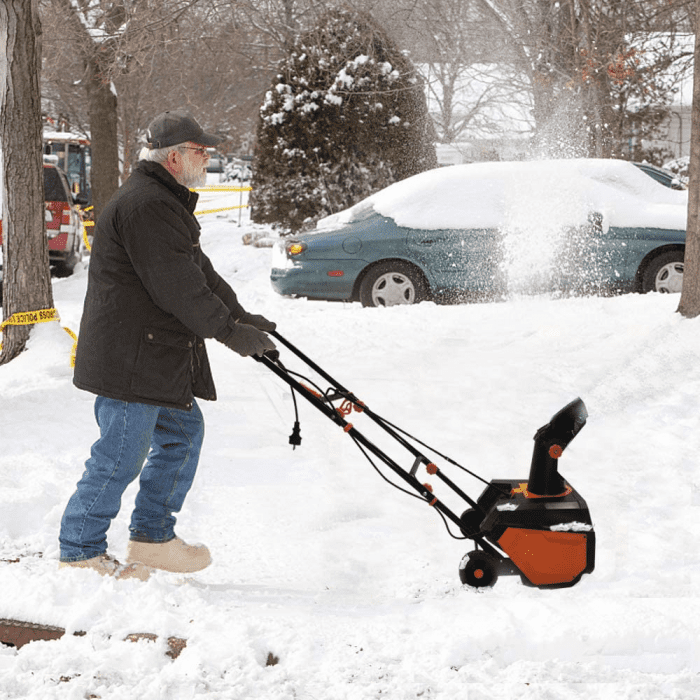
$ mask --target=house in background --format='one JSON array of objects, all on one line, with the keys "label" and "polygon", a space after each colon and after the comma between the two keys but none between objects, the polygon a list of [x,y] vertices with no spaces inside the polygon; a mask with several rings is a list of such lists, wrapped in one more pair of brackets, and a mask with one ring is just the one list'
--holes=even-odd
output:
[{"label": "house in background", "polygon": [[[419,64],[418,68],[425,81],[428,108],[442,141],[435,144],[439,166],[491,160],[518,160],[524,158],[534,127],[532,116],[532,99],[526,84],[512,69],[494,64],[476,64],[456,70],[458,75],[448,76],[449,67],[438,72],[431,64]],[[451,83],[448,98],[445,97],[443,85],[446,81]]]},{"label": "house in background", "polygon": [[[449,67],[420,64],[418,68],[426,81],[428,109],[434,120],[438,132],[446,142],[436,143],[437,158],[440,166],[488,160],[518,160],[529,157],[529,146],[535,125],[532,116],[532,96],[527,80],[506,67],[494,64],[476,64],[460,69],[458,78],[449,76]],[[673,66],[675,73],[669,74],[667,82],[673,91],[664,137],[648,141],[641,136],[644,147],[655,147],[667,151],[677,163],[672,169],[680,175],[690,152],[690,140],[693,82],[692,58],[694,46],[694,34],[656,35],[643,35],[637,42],[640,56],[671,52],[684,57],[680,65],[685,67],[684,77],[678,78],[678,65]],[[450,83],[447,100],[444,95],[443,83]],[[630,152],[635,142],[630,139]]]},{"label": "house in background", "polygon": [[674,154],[675,159],[688,159],[690,154],[691,132],[693,89],[692,75],[682,81],[674,98],[671,109],[667,130],[667,138],[655,141],[654,144],[664,147]]}]

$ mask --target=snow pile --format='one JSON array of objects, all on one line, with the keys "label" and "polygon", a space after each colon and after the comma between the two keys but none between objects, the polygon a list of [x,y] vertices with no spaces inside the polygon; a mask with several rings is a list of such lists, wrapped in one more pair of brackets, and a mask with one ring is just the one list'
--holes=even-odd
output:
[{"label": "snow pile", "polygon": [[556,525],[551,526],[550,529],[556,532],[584,532],[593,530],[592,526],[586,523],[576,522],[572,522],[570,523],[564,523]]},{"label": "snow pile", "polygon": [[429,230],[449,229],[520,228],[531,230],[537,225],[547,228],[584,225],[592,211],[602,214],[606,226],[651,227],[686,230],[687,192],[672,190],[661,185],[627,161],[594,159],[571,159],[554,161],[514,162],[488,162],[449,166],[424,172],[385,188],[349,209],[321,220],[317,229],[325,230],[365,217],[370,210],[395,220],[399,226]]},{"label": "snow pile", "polygon": [[[658,295],[552,300],[545,297],[514,298],[503,304],[374,308],[279,298],[269,286],[269,251],[241,245],[241,234],[255,229],[233,213],[203,216],[202,245],[247,308],[276,320],[282,333],[381,414],[486,478],[528,478],[534,432],[577,395],[587,403],[589,421],[561,459],[561,472],[588,501],[597,535],[597,569],[572,588],[548,591],[524,587],[516,577],[502,577],[494,588],[480,591],[460,587],[457,568],[470,543],[450,538],[433,509],[390,488],[375,472],[340,429],[307,405],[300,406],[303,444],[293,452],[287,441],[294,418],[287,388],[261,366],[210,341],[210,354],[220,400],[202,405],[208,428],[199,474],[179,520],[178,533],[186,540],[208,543],[215,564],[190,579],[159,573],[148,582],[106,580],[89,572],[57,570],[59,521],[97,433],[90,396],[71,387],[70,339],[57,323],[36,327],[28,351],[0,372],[3,420],[0,426],[0,616],[62,626],[69,632],[59,641],[31,643],[20,650],[0,649],[0,697],[11,699],[85,698],[159,700],[368,700],[372,698],[459,700],[632,700],[638,698],[696,700],[700,691],[698,580],[700,404],[699,323],[675,315],[678,297]],[[85,268],[71,278],[54,280],[55,301],[63,324],[77,331],[86,283]],[[130,488],[109,534],[111,552],[123,558],[135,487]],[[436,460],[473,497],[484,485]],[[187,638],[187,646],[175,661],[165,655],[167,636]],[[134,631],[158,634],[158,641],[123,642]],[[370,421],[358,414],[352,422],[373,440]],[[437,481],[436,496],[447,496]]]}]

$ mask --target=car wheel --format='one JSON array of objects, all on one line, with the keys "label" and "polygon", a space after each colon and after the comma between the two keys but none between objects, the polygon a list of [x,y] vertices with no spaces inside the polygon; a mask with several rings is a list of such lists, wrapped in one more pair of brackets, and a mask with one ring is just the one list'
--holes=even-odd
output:
[{"label": "car wheel", "polygon": [[360,286],[360,301],[364,307],[376,307],[418,303],[426,297],[426,286],[421,273],[409,264],[398,261],[388,261],[379,264],[369,270],[364,277]]},{"label": "car wheel", "polygon": [[642,280],[642,292],[645,293],[654,291],[664,293],[680,293],[682,289],[684,262],[684,251],[675,250],[663,253],[652,259],[644,272]]}]

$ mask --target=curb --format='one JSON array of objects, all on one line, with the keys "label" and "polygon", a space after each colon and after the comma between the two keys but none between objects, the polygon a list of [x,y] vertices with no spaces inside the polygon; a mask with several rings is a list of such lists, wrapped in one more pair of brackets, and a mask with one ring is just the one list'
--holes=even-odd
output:
[{"label": "curb", "polygon": [[[66,634],[65,629],[59,627],[26,622],[17,620],[0,618],[0,643],[12,646],[18,649],[33,641],[51,641],[60,639]],[[165,654],[174,660],[178,657],[187,644],[187,639],[170,636],[167,640],[168,650]],[[158,639],[157,635],[150,633],[131,633],[125,637],[123,641],[137,642],[143,639],[154,641]],[[73,636],[84,636],[87,632],[81,631],[75,631]]]}]

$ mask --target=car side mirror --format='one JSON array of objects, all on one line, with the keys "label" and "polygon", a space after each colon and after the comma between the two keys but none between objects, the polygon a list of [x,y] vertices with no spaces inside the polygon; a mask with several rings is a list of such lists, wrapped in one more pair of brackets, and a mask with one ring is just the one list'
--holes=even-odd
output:
[{"label": "car side mirror", "polygon": [[597,212],[591,212],[588,216],[588,222],[597,227],[602,229],[602,225],[603,217],[601,213]]},{"label": "car side mirror", "polygon": [[596,235],[600,235],[606,233],[609,227],[605,222],[603,214],[599,212],[590,212],[588,216],[588,221]]}]

